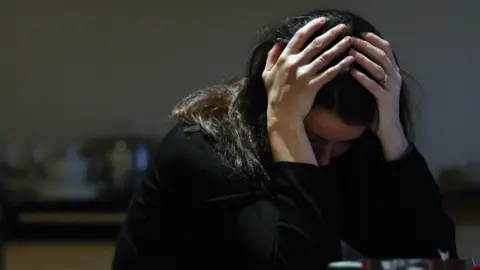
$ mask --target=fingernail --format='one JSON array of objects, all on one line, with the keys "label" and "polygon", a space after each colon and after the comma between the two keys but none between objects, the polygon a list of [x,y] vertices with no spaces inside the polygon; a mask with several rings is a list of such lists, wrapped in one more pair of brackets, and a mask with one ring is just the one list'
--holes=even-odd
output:
[{"label": "fingernail", "polygon": [[326,20],[326,18],[324,17],[320,17],[319,20],[320,23],[324,23]]},{"label": "fingernail", "polygon": [[350,49],[349,52],[349,54],[353,55],[354,54],[357,52],[353,49]]},{"label": "fingernail", "polygon": [[368,34],[365,32],[364,32],[360,33],[361,38],[362,37],[364,37]]}]

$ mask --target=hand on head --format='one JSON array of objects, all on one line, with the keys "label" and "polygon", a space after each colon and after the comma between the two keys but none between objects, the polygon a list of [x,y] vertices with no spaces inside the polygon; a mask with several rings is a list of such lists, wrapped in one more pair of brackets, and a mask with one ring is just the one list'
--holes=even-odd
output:
[{"label": "hand on head", "polygon": [[[285,45],[280,42],[275,43],[269,53],[262,76],[268,95],[268,104],[267,113],[269,122],[277,122],[302,123],[305,118],[312,108],[317,92],[321,91],[322,87],[344,71],[351,68],[350,73],[357,81],[375,97],[379,114],[375,130],[387,148],[399,148],[401,152],[408,144],[400,123],[399,110],[399,101],[402,78],[389,43],[373,33],[365,33],[361,38],[346,36],[336,44],[329,46],[342,35],[347,27],[341,24],[335,26],[306,44],[313,34],[325,26],[326,20],[323,16],[311,21],[296,32],[291,40]],[[332,62],[347,51],[349,55],[332,66]],[[350,66],[355,62],[367,72],[369,76],[360,70]],[[398,155],[396,150],[393,156]]]},{"label": "hand on head", "polygon": [[[322,28],[325,24],[325,18],[319,18],[310,22],[298,31],[284,49],[282,43],[276,43],[270,51],[266,63],[265,69],[262,75],[268,94],[268,115],[269,119],[281,118],[290,121],[302,121],[306,116],[312,107],[314,99],[319,89],[352,64],[354,59],[352,56],[348,56],[337,64],[323,71],[333,59],[350,48],[354,40],[350,37],[346,37],[341,41],[330,49],[326,51],[322,51],[341,34],[346,29],[346,25],[339,25],[331,29],[324,34],[318,37],[302,50],[301,49],[312,34]],[[316,57],[319,53],[320,57]]]}]

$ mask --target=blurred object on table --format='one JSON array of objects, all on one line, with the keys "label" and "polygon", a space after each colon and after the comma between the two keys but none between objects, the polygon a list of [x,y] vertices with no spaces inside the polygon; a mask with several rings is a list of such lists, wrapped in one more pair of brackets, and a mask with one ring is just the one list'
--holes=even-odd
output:
[{"label": "blurred object on table", "polygon": [[440,172],[438,179],[438,184],[443,191],[456,191],[466,189],[468,186],[468,182],[465,174],[460,167],[456,166],[449,166],[443,168]]},{"label": "blurred object on table", "polygon": [[90,181],[101,186],[101,196],[130,197],[133,189],[133,188],[139,181],[154,152],[154,148],[156,144],[156,140],[134,136],[113,136],[109,137],[101,137],[88,140],[80,153],[89,160],[88,176]]},{"label": "blurred object on table", "polygon": [[403,259],[381,260],[371,260],[367,259],[362,261],[340,262],[331,263],[327,269],[336,270],[356,269],[369,270],[471,270],[473,264],[468,260],[439,260],[417,259]]},{"label": "blurred object on table", "polygon": [[443,167],[439,174],[437,182],[441,189],[443,193],[455,193],[472,190],[480,190],[480,163],[469,163],[462,166],[449,166]]},{"label": "blurred object on table", "polygon": [[18,141],[6,142],[0,145],[1,154],[0,159],[0,185],[7,193],[11,194],[10,199],[20,203],[49,203],[57,201],[119,201],[128,202],[133,188],[139,180],[150,159],[156,144],[156,140],[139,136],[120,136],[112,135],[65,142],[24,142]]}]

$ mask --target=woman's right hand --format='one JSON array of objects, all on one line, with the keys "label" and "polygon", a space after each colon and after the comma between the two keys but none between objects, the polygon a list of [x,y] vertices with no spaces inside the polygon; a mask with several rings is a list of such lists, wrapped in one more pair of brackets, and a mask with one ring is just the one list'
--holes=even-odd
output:
[{"label": "woman's right hand", "polygon": [[[304,45],[311,35],[325,25],[325,18],[319,18],[310,22],[299,30],[283,50],[280,43],[276,43],[270,51],[267,60],[265,69],[262,75],[267,91],[268,97],[267,120],[269,137],[274,161],[297,162],[319,165],[305,131],[303,120],[311,109],[317,92],[328,82],[353,63],[353,57],[349,56],[344,59],[334,66],[327,68],[330,62],[351,46],[354,39],[346,37],[330,49],[322,53],[328,45],[336,39],[346,29],[346,25],[338,25],[317,38],[303,50]],[[314,58],[321,53],[320,57]]]},{"label": "woman's right hand", "polygon": [[[353,57],[349,56],[344,59],[337,64],[325,70],[331,61],[347,50],[352,44],[354,39],[347,36],[330,49],[322,53],[329,44],[338,38],[339,35],[346,29],[346,25],[337,25],[322,35],[318,37],[302,50],[307,40],[317,31],[325,25],[325,17],[313,20],[297,31],[293,37],[282,51],[282,44],[277,42],[269,52],[265,68],[262,75],[267,90],[268,98],[268,108],[267,113],[269,123],[276,123],[285,121],[299,123],[303,123],[303,120],[311,109],[317,92],[324,85],[335,77],[353,63]],[[321,53],[320,57],[314,58]]]}]

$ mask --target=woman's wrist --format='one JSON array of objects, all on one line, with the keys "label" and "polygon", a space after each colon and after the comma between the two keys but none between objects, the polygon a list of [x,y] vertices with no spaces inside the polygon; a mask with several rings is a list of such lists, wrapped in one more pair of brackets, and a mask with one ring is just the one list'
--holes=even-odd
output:
[{"label": "woman's wrist", "polygon": [[303,121],[293,118],[282,118],[271,115],[267,121],[267,126],[273,157],[275,161],[298,162],[318,165],[314,154],[304,128]]},{"label": "woman's wrist", "polygon": [[377,135],[382,145],[384,156],[386,161],[393,161],[397,160],[403,156],[405,152],[409,149],[410,144],[401,125],[395,125],[394,127],[377,131]]}]

